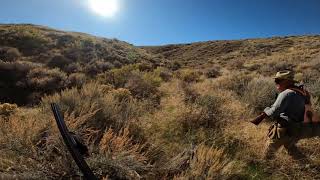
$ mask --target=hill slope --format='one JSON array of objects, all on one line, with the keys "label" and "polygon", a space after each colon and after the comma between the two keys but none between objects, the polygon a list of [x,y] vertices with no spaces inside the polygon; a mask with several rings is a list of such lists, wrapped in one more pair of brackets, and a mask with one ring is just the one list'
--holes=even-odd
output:
[{"label": "hill slope", "polygon": [[149,52],[163,57],[171,61],[177,61],[187,67],[203,67],[215,65],[227,68],[249,68],[255,66],[255,70],[263,66],[267,67],[276,64],[287,63],[289,67],[291,66],[295,66],[303,62],[308,61],[320,54],[320,35],[316,35],[312,36],[302,36],[282,37],[278,37],[263,39],[250,39],[244,40],[222,41],[215,41],[201,42],[188,44],[172,45],[148,47],[142,47]]},{"label": "hill slope", "polygon": [[40,97],[45,93],[49,93],[69,87],[82,84],[86,79],[95,77],[98,74],[114,68],[118,68],[124,65],[142,62],[150,63],[153,57],[145,51],[125,42],[114,39],[101,38],[81,33],[69,32],[60,31],[45,27],[33,25],[0,25],[0,102],[14,102],[19,104],[36,103]]}]

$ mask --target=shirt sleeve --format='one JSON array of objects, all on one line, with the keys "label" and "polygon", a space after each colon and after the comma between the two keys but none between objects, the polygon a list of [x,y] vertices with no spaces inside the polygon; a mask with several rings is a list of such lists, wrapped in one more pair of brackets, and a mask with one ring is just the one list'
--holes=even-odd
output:
[{"label": "shirt sleeve", "polygon": [[281,112],[283,112],[285,109],[287,105],[286,100],[287,95],[288,93],[284,91],[280,93],[277,98],[273,105],[270,107],[265,108],[264,111],[268,116],[275,117],[279,117]]}]

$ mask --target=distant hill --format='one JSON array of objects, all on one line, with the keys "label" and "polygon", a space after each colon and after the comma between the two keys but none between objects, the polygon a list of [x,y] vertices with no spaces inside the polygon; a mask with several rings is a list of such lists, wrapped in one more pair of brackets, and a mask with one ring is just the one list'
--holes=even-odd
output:
[{"label": "distant hill", "polygon": [[294,66],[300,63],[315,58],[320,52],[320,35],[314,35],[312,36],[300,36],[280,37],[276,37],[264,39],[251,39],[241,40],[219,41],[213,41],[184,44],[159,46],[147,47],[142,47],[150,53],[158,55],[171,61],[177,61],[183,65],[189,67],[206,67],[212,65],[224,66],[225,68],[254,67],[259,70],[258,66],[266,65],[267,66],[273,66],[275,62],[279,65],[286,64],[289,66]]}]

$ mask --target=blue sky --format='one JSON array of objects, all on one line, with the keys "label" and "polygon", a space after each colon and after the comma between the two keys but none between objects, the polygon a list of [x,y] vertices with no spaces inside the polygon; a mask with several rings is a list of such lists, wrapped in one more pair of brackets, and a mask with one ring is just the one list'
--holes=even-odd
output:
[{"label": "blue sky", "polygon": [[116,38],[137,45],[156,45],[193,42],[200,41],[230,39],[238,39],[293,35],[320,34],[320,0],[120,0],[119,11],[111,18],[104,18],[91,11],[85,3],[88,0],[1,0],[0,13],[0,23],[29,23],[47,26],[63,30],[82,32],[109,38]]}]

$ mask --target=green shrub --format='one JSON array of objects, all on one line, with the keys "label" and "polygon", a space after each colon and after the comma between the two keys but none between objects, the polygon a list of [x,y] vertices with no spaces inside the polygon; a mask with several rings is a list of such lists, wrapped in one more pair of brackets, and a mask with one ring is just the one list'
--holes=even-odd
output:
[{"label": "green shrub", "polygon": [[277,93],[274,82],[271,78],[259,77],[251,80],[248,84],[243,94],[242,100],[249,105],[249,109],[250,108],[252,112],[261,112],[263,111],[265,107],[270,107],[273,103],[275,101],[276,93]]},{"label": "green shrub", "polygon": [[245,91],[249,82],[251,81],[252,77],[253,76],[242,73],[235,73],[228,76],[225,76],[218,80],[217,83],[218,87],[224,89],[232,91],[238,96],[241,97]]},{"label": "green shrub", "polygon": [[138,69],[136,65],[128,65],[118,69],[113,69],[103,74],[99,75],[99,78],[102,83],[107,84],[111,84],[115,86],[115,88],[117,88],[124,87],[127,82],[129,77],[135,72],[138,72]]}]

